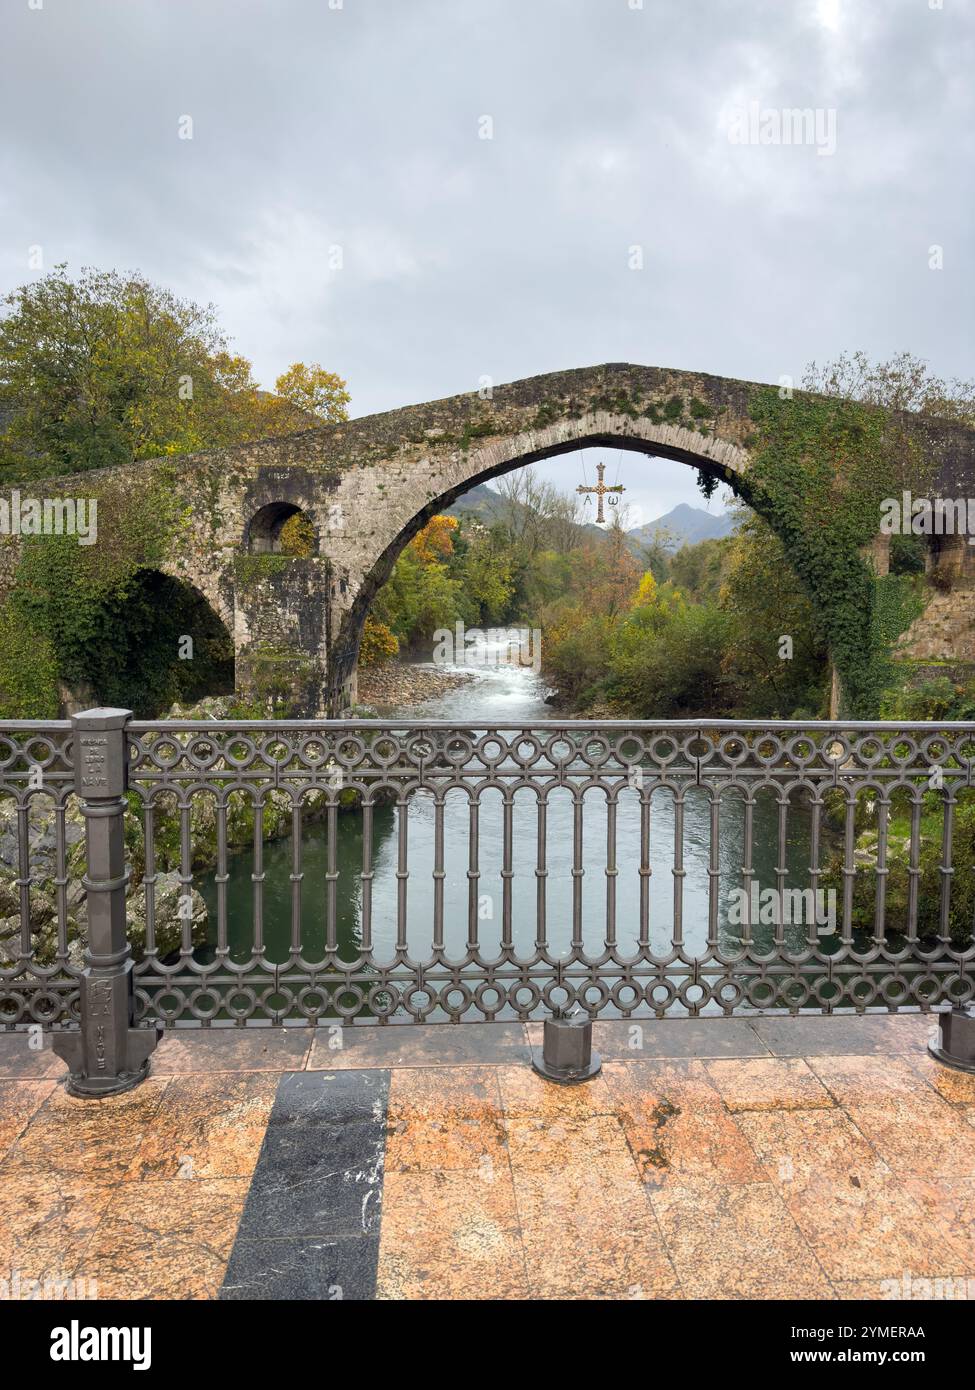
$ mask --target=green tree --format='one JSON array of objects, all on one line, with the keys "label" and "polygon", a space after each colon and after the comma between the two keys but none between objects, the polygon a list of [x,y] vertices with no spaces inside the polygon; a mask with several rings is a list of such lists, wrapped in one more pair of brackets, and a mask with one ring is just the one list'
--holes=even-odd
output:
[{"label": "green tree", "polygon": [[685,545],[670,558],[669,576],[673,582],[692,599],[716,601],[727,571],[732,537],[704,540],[692,545]]},{"label": "green tree", "polygon": [[744,717],[789,717],[799,710],[820,715],[828,698],[829,658],[823,627],[812,604],[792,570],[783,543],[760,517],[753,513],[744,515],[727,551],[727,575],[720,591],[720,607],[728,619],[722,668],[736,692],[735,710]]},{"label": "green tree", "polygon": [[611,703],[636,718],[693,717],[698,715],[724,713],[728,707],[729,684],[722,667],[728,628],[726,616],[712,604],[686,604],[674,589],[664,585],[651,604],[634,610],[617,628],[610,647],[610,668],[605,687]]},{"label": "green tree", "polygon": [[975,425],[975,382],[939,378],[931,371],[926,361],[908,352],[900,352],[884,362],[872,362],[864,352],[856,351],[851,354],[841,353],[836,359],[821,366],[814,361],[807,367],[802,383],[803,389],[897,411],[909,411],[955,420],[968,425]]},{"label": "green tree", "polygon": [[86,269],[74,280],[64,265],[6,296],[0,324],[0,401],[12,411],[9,426],[0,439],[0,478],[7,481],[77,472],[131,462],[135,459],[198,451],[286,432],[309,425],[308,409],[320,416],[330,399],[328,418],[345,418],[344,383],[319,367],[294,366],[281,378],[292,395],[278,397],[259,390],[247,359],[230,351],[211,306],[202,307],[153,284],[140,275]]},{"label": "green tree", "polygon": [[309,365],[299,362],[291,365],[288,370],[277,378],[275,388],[277,397],[289,403],[299,411],[324,424],[340,422],[348,419],[348,405],[351,399],[346,382],[335,373],[328,371],[316,362]]},{"label": "green tree", "polygon": [[491,535],[469,542],[463,556],[459,573],[466,595],[476,607],[474,622],[498,623],[506,619],[514,588],[512,577],[513,565],[511,553]]}]

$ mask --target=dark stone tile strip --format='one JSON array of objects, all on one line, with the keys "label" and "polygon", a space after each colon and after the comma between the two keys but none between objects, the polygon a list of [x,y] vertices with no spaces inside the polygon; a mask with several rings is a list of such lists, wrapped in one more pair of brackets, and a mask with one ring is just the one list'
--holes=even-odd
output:
[{"label": "dark stone tile strip", "polygon": [[390,1072],[383,1070],[288,1072],[281,1079],[220,1295],[221,1300],[363,1300],[375,1296]]}]

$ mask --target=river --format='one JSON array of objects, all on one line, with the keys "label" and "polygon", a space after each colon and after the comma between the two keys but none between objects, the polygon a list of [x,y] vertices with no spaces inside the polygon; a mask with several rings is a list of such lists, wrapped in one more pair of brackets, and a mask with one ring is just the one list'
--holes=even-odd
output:
[{"label": "river", "polygon": [[[503,664],[478,668],[474,681],[456,686],[436,701],[397,712],[397,717],[453,719],[481,728],[495,723],[524,723],[526,727],[553,718],[542,680],[530,668]],[[433,925],[434,814],[431,796],[420,793],[409,805],[408,941],[411,959],[421,962],[431,954]],[[685,802],[683,917],[685,950],[694,955],[706,950],[710,814],[707,791],[691,787]],[[568,952],[572,917],[573,810],[568,789],[551,793],[548,820],[547,924],[554,956]],[[468,928],[468,820],[464,796],[450,793],[445,816],[444,920],[447,958],[461,959],[466,952]],[[513,935],[516,951],[530,958],[536,946],[536,816],[534,795],[516,796],[514,818]],[[395,807],[380,807],[374,817],[373,943],[378,960],[392,960],[396,943],[398,838]],[[638,948],[640,828],[637,792],[621,792],[617,826],[616,924],[619,947],[626,954]],[[583,937],[587,951],[601,954],[606,922],[606,806],[602,795],[586,798],[582,891]],[[483,954],[495,955],[501,941],[502,835],[500,793],[485,792],[480,827],[479,936]],[[341,958],[354,960],[361,940],[362,817],[353,811],[338,817],[338,939]],[[670,802],[655,796],[651,834],[651,942],[654,953],[669,954],[673,924],[674,823]],[[267,960],[284,961],[290,952],[292,911],[290,838],[266,845],[263,918]],[[302,953],[307,962],[322,958],[325,946],[324,889],[327,866],[325,825],[313,822],[302,833]],[[725,797],[721,806],[719,939],[732,950],[740,944],[742,928],[728,922],[729,891],[741,884],[744,814],[738,798]],[[230,957],[240,963],[249,958],[252,940],[253,854],[242,850],[229,863],[228,906]],[[776,885],[777,807],[771,794],[760,794],[755,808],[753,860],[756,880],[764,888]],[[807,816],[797,807],[789,816],[787,887],[808,886],[809,828]],[[784,927],[786,944],[799,950],[807,929],[797,924]],[[751,928],[758,949],[773,949],[773,927]],[[217,891],[211,874],[201,886],[213,922]]]}]

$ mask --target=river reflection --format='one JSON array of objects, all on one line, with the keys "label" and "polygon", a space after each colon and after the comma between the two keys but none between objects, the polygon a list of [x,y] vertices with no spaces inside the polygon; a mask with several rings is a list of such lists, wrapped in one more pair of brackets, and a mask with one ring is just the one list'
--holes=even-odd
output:
[{"label": "river reflection", "polygon": [[[502,666],[479,670],[474,681],[454,689],[431,706],[399,710],[398,716],[459,720],[477,726],[550,720],[541,681],[529,670]],[[418,793],[408,809],[407,941],[412,960],[425,961],[432,952],[434,909],[434,814],[431,794]],[[682,908],[684,950],[691,956],[703,954],[707,946],[710,848],[710,800],[706,789],[691,787],[685,795]],[[557,788],[549,796],[545,898],[548,947],[556,958],[569,953],[573,916],[573,816],[570,790]],[[528,787],[514,796],[511,932],[516,952],[527,958],[535,953],[537,927],[537,799]],[[770,792],[757,796],[753,826],[753,868],[760,886],[808,887],[810,818],[801,805],[789,809],[784,880],[777,879],[778,803]],[[460,790],[448,794],[444,819],[444,936],[447,958],[461,960],[468,950],[468,801]],[[607,923],[607,814],[604,794],[596,787],[586,797],[581,885],[582,937],[587,952],[598,956],[603,949]],[[639,938],[641,836],[638,792],[627,787],[620,794],[616,834],[615,923],[620,952],[636,952]],[[502,940],[502,796],[492,788],[481,794],[477,936],[483,956],[496,956]],[[674,925],[674,823],[672,795],[662,787],[653,796],[650,839],[650,942],[655,955],[670,952]],[[381,807],[374,812],[372,911],[373,950],[377,964],[393,961],[397,937],[397,808]],[[351,811],[337,818],[337,930],[341,959],[353,961],[361,948],[362,815]],[[265,845],[263,918],[267,960],[283,962],[289,955],[292,933],[292,844],[286,839]],[[301,943],[305,961],[320,960],[325,952],[326,827],[319,823],[306,826],[302,840]],[[730,791],[722,797],[719,827],[718,936],[721,948],[733,953],[741,946],[743,927],[728,921],[730,891],[742,885],[744,815],[741,800]],[[230,861],[227,894],[230,950],[233,961],[247,961],[253,944],[253,855],[242,851]],[[809,930],[798,924],[783,927],[785,947],[800,950]],[[754,925],[750,931],[757,950],[773,949],[774,927]],[[216,892],[212,876],[201,887],[215,922]]]}]

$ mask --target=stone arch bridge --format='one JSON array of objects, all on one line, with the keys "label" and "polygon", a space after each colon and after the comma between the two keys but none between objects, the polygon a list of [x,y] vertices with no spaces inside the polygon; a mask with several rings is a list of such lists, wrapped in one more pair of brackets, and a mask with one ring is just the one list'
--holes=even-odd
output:
[{"label": "stone arch bridge", "polygon": [[[296,707],[309,714],[337,714],[354,702],[356,661],[363,622],[373,596],[388,577],[399,552],[426,522],[473,486],[528,463],[588,446],[612,446],[685,462],[741,491],[750,465],[750,401],[760,384],[669,369],[613,364],[537,376],[494,388],[488,399],[474,392],[224,450],[137,463],[112,471],[140,489],[154,469],[166,466],[188,517],[168,556],[154,566],[198,589],[234,636],[237,691],[247,694],[288,691]],[[975,430],[914,417],[911,427],[924,433],[923,448],[936,467],[937,490],[947,496],[970,495],[975,485]],[[312,553],[304,558],[280,553],[280,530],[299,511],[310,524]],[[83,495],[89,474],[55,482],[59,495]],[[969,556],[963,544],[951,560],[959,568]]]}]

